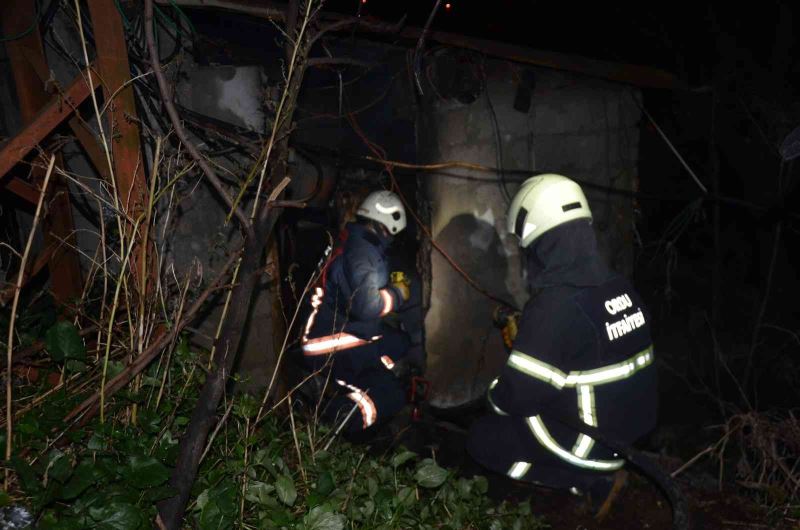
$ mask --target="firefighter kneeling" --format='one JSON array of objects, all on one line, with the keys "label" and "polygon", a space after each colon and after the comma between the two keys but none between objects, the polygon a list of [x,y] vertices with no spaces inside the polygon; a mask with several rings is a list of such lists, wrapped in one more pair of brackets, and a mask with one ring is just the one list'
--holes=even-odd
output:
[{"label": "firefighter kneeling", "polygon": [[336,390],[335,397],[325,404],[321,418],[329,423],[340,423],[350,416],[344,428],[351,432],[366,429],[397,414],[406,404],[406,393],[401,382],[392,371],[395,364],[407,355],[411,342],[407,334],[385,323],[384,318],[402,305],[410,296],[409,282],[401,273],[390,276],[386,259],[386,252],[393,238],[406,227],[405,210],[398,196],[388,191],[370,193],[357,211],[357,222],[347,224],[323,269],[320,280],[314,288],[310,301],[309,314],[301,341],[306,367],[330,377],[330,383]]},{"label": "firefighter kneeling", "polygon": [[[656,419],[656,372],[650,333],[650,317],[643,302],[628,280],[610,270],[599,256],[588,203],[579,185],[564,176],[550,174],[527,179],[509,206],[508,230],[519,238],[532,294],[518,321],[510,319],[518,328],[506,365],[489,389],[488,398],[494,414],[481,418],[470,427],[467,451],[480,465],[519,480],[591,495],[592,500],[603,500],[612,488],[611,476],[625,464],[620,457],[590,437],[565,425],[559,418],[574,418],[598,429],[612,439],[630,444],[654,428]],[[513,334],[513,327],[504,334]]]}]

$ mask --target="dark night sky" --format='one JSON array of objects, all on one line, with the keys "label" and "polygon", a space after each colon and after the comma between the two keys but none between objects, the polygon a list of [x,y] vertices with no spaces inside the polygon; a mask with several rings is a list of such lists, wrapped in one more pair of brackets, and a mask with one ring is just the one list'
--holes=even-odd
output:
[{"label": "dark night sky", "polygon": [[[799,11],[798,3],[778,0],[735,6],[733,2],[593,2],[498,0],[490,2],[451,0],[449,10],[442,7],[435,17],[432,28],[529,46],[538,49],[578,54],[596,58],[656,66],[684,75],[695,85],[705,82],[714,65],[719,62],[718,35],[720,31],[734,37],[737,46],[749,52],[757,63],[766,69],[775,61],[791,60],[795,46],[790,40],[793,20],[797,24]],[[361,15],[395,21],[408,14],[407,24],[422,27],[435,2],[431,0],[408,2],[385,0],[367,0],[360,5]],[[358,13],[360,0],[333,0],[326,3],[326,9],[353,15]]]}]

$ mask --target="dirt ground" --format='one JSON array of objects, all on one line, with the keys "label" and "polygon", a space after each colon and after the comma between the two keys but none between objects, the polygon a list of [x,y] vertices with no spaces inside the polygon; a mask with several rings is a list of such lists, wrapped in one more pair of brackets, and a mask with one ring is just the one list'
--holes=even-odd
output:
[{"label": "dirt ground", "polygon": [[[529,485],[498,476],[489,478],[490,496],[496,499],[521,500],[530,499],[533,513],[542,516],[553,530],[609,530],[672,529],[672,510],[667,500],[654,485],[634,471],[629,471],[626,485],[614,502],[606,519],[601,522],[595,520],[584,499],[563,491],[550,490]],[[696,480],[689,470],[680,477],[679,484],[687,500],[689,510],[690,528],[694,530],[717,529],[743,530],[752,529],[800,529],[800,523],[788,519],[781,521],[770,520],[766,511],[749,498],[726,491],[719,492],[714,480]],[[464,461],[463,432],[439,428],[440,422],[436,421],[423,428],[407,423],[401,436],[394,435],[390,446],[399,444],[421,453],[432,452],[442,466],[460,469]],[[389,448],[374,439],[370,441],[382,447],[381,453]],[[660,462],[665,471],[671,471],[669,462]]]},{"label": "dirt ground", "polygon": [[[661,494],[651,485],[635,475],[614,503],[608,517],[601,523],[594,520],[581,500],[567,493],[542,491],[531,496],[533,512],[544,517],[552,529],[618,530],[649,529],[659,530],[672,528],[672,513],[669,505]],[[695,530],[706,529],[729,529],[733,530],[777,528],[793,528],[787,525],[775,526],[766,522],[766,514],[749,500],[728,493],[708,492],[683,488],[689,504],[691,528]]]}]

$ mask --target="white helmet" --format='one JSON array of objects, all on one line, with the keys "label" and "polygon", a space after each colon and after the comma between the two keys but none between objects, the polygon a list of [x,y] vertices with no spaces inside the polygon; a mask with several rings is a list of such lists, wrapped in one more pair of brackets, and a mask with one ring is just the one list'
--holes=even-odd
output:
[{"label": "white helmet", "polygon": [[555,174],[545,174],[526,179],[514,197],[508,211],[507,223],[508,231],[520,238],[520,246],[526,248],[541,235],[551,229],[566,222],[582,218],[593,219],[585,196],[579,185],[567,177]]},{"label": "white helmet", "polygon": [[395,193],[388,191],[376,191],[369,194],[359,207],[356,213],[358,215],[378,222],[385,226],[392,235],[396,234],[402,231],[406,226],[406,215],[404,207],[400,199]]}]

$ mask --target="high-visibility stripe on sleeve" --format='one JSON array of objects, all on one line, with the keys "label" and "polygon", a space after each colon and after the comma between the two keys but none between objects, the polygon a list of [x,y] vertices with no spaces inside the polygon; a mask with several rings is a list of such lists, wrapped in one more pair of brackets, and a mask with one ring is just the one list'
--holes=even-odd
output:
[{"label": "high-visibility stripe on sleeve", "polygon": [[382,363],[387,369],[391,370],[394,368],[395,364],[393,360],[388,355],[384,355],[380,357],[380,359]]},{"label": "high-visibility stripe on sleeve", "polygon": [[593,460],[579,457],[560,446],[556,440],[552,437],[539,416],[534,416],[526,419],[530,429],[537,440],[546,448],[563,460],[573,465],[587,469],[591,469],[601,471],[611,471],[622,468],[624,464],[624,460]]},{"label": "high-visibility stripe on sleeve", "polygon": [[508,472],[508,476],[514,479],[519,479],[523,477],[529,471],[533,464],[526,462],[520,461],[514,463],[511,467]]},{"label": "high-visibility stripe on sleeve", "polygon": [[567,382],[567,377],[565,373],[550,365],[524,353],[514,350],[510,355],[507,362],[509,366],[530,376],[552,385],[559,389],[563,388]]},{"label": "high-visibility stripe on sleeve", "polygon": [[337,333],[332,335],[307,340],[303,343],[302,348],[305,355],[321,355],[352,348],[369,343],[370,341],[363,339],[347,333]]},{"label": "high-visibility stripe on sleeve", "polygon": [[381,311],[380,316],[384,316],[392,311],[394,302],[392,295],[387,289],[380,289],[379,293],[382,299],[383,307]]}]

